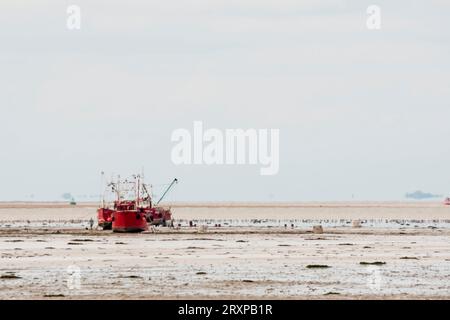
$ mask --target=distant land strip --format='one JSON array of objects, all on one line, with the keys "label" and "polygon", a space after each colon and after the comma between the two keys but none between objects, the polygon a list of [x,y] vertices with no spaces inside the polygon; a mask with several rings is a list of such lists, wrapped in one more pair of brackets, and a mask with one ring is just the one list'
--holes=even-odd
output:
[{"label": "distant land strip", "polygon": [[[424,207],[441,207],[443,204],[439,201],[394,201],[390,202],[382,201],[378,202],[374,201],[362,202],[363,201],[347,202],[341,202],[169,202],[161,203],[161,206],[187,208],[258,208],[262,207],[269,208],[369,208],[367,207],[381,208]],[[79,202],[75,205],[71,205],[70,203],[61,201],[53,202],[38,202],[6,201],[0,203],[0,209],[8,209],[13,208],[22,209],[45,208],[74,208],[78,207],[85,208],[99,207],[99,202]]]}]

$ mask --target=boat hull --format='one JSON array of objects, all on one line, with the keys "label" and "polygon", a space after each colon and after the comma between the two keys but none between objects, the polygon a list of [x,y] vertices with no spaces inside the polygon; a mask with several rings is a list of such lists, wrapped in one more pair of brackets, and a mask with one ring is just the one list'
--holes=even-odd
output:
[{"label": "boat hull", "polygon": [[105,230],[110,230],[112,226],[112,217],[114,210],[113,210],[106,208],[99,208],[97,211],[97,215],[98,225],[104,229]]},{"label": "boat hull", "polygon": [[124,211],[116,211],[113,213],[112,224],[112,228],[113,232],[140,232],[148,230],[148,224],[145,217],[144,213],[140,212],[136,210],[126,210]]},{"label": "boat hull", "polygon": [[146,209],[145,211],[146,219],[149,224],[159,226],[159,225],[164,226],[172,226],[173,224],[172,214],[170,209],[165,209],[162,207],[152,207],[154,208]]}]

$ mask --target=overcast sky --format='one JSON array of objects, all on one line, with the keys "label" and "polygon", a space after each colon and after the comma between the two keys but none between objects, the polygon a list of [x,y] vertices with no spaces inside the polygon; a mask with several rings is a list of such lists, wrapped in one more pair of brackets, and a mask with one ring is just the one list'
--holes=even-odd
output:
[{"label": "overcast sky", "polygon": [[[400,1],[329,0],[325,1],[259,0],[100,1],[96,0],[49,1],[1,0],[0,5],[0,144],[0,200],[30,200],[61,199],[61,193],[70,192],[78,197],[99,194],[100,172],[128,174],[145,168],[147,179],[154,184],[163,184],[178,176],[180,183],[170,195],[170,200],[252,200],[259,201],[358,200],[402,200],[405,193],[418,189],[439,194],[450,194],[450,2],[442,0]],[[192,129],[194,120],[203,121],[205,128],[280,128],[280,169],[276,176],[260,176],[259,166],[175,166],[171,160],[171,133],[178,128]],[[381,30],[368,30],[366,9],[371,3],[381,7]],[[81,7],[81,30],[69,30],[66,25],[68,5]]]}]

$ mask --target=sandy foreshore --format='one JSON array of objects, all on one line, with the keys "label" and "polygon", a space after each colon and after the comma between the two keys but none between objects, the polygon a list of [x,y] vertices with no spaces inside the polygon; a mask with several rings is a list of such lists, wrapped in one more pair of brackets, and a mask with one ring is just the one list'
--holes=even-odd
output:
[{"label": "sandy foreshore", "polygon": [[[95,205],[69,206],[64,204],[22,207],[2,204],[0,210],[0,299],[200,299],[205,298],[230,299],[450,299],[450,229],[443,221],[450,219],[450,208],[436,205],[384,206],[326,206],[312,208],[303,206],[277,208],[273,206],[243,207],[173,207],[175,218],[181,221],[192,219],[200,225],[210,225],[204,229],[183,225],[177,229],[158,228],[154,231],[137,234],[117,234],[110,231],[86,230],[87,219],[95,216]],[[344,220],[367,216],[374,220],[389,219],[380,224],[363,223],[362,228],[354,228]],[[310,227],[317,223],[324,225],[324,234],[313,234]],[[229,225],[214,227],[214,221],[232,221]],[[295,225],[283,227],[286,221],[296,221]],[[335,216],[337,220],[323,220]],[[253,222],[245,225],[241,220]],[[282,220],[271,219],[275,215]],[[266,224],[259,220],[269,219]]]},{"label": "sandy foreshore", "polygon": [[[439,220],[450,220],[450,206],[445,206],[440,202],[329,202],[321,203],[317,202],[279,203],[246,203],[220,202],[218,203],[165,203],[164,206],[172,208],[177,219],[308,219],[363,219],[372,220],[376,219]],[[71,220],[88,219],[95,216],[95,212],[99,205],[98,203],[79,203],[75,206],[61,202],[40,202],[36,203],[26,202],[0,202],[0,221],[29,220]]]}]

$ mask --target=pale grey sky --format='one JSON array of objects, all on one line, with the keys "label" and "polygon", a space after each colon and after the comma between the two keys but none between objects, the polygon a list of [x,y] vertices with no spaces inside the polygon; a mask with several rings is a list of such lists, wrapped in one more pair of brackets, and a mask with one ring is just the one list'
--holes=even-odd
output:
[{"label": "pale grey sky", "polygon": [[[259,0],[100,1],[96,0],[48,1],[3,0],[0,4],[0,106],[2,120],[0,128],[1,157],[0,176],[0,200],[30,200],[58,199],[65,192],[81,195],[98,194],[100,171],[127,174],[145,168],[147,177],[155,184],[165,183],[178,176],[180,183],[169,197],[173,200],[287,200],[291,201],[322,200],[363,200],[396,200],[417,189],[440,194],[450,194],[450,124],[450,1],[401,1],[329,0],[325,1]],[[192,129],[193,120],[201,120],[207,128],[280,128],[280,172],[274,176],[259,176],[259,166],[175,166],[170,159],[172,131],[178,128]],[[382,11],[381,30],[368,30],[366,8],[372,4],[379,5]],[[81,30],[67,30],[67,6],[75,4],[81,8]]]}]

